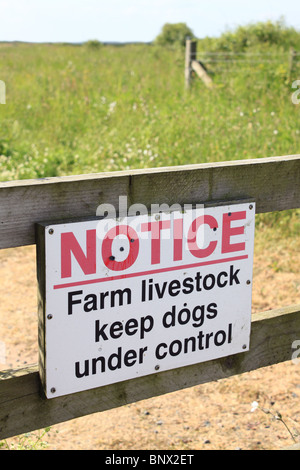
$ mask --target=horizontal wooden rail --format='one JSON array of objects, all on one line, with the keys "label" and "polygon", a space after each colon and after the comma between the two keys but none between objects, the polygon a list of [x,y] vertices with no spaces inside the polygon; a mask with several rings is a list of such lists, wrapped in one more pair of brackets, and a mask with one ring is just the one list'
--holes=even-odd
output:
[{"label": "horizontal wooden rail", "polygon": [[252,325],[250,351],[211,361],[139,378],[67,396],[49,400],[43,399],[37,366],[17,371],[0,372],[0,439],[6,438],[49,426],[93,413],[114,408],[148,398],[243,373],[263,367],[290,360],[293,352],[292,347],[293,342],[300,339],[300,305],[297,305],[254,315]]},{"label": "horizontal wooden rail", "polygon": [[75,176],[47,178],[39,180],[28,180],[0,183],[0,249],[35,244],[35,223],[49,220],[53,221],[65,219],[95,216],[98,205],[108,202],[118,208],[119,196],[128,196],[128,204],[141,203],[150,208],[152,204],[188,204],[243,199],[255,199],[257,213],[278,211],[300,207],[300,155],[288,156],[183,166]]}]

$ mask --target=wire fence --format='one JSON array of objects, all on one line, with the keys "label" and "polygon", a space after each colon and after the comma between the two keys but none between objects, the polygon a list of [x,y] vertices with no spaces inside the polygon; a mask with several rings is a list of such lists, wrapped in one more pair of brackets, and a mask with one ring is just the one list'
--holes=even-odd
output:
[{"label": "wire fence", "polygon": [[[230,52],[224,51],[220,52],[206,51],[202,51],[195,54],[195,60],[199,61],[212,72],[233,73],[237,72],[242,73],[251,73],[274,72],[278,71],[278,67],[284,66],[287,72],[291,72],[292,68],[300,65],[300,52],[292,51],[288,53],[256,52]],[[241,67],[237,67],[237,65],[241,65]]]}]

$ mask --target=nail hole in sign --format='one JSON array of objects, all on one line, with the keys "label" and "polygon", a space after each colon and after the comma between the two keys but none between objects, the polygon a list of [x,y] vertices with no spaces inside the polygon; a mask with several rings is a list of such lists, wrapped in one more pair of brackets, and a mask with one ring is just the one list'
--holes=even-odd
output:
[{"label": "nail hole in sign", "polygon": [[[127,269],[133,265],[136,260],[138,256],[139,250],[139,241],[138,236],[136,232],[133,228],[126,225],[119,225],[109,230],[103,240],[102,247],[102,256],[105,266],[111,270],[116,271],[121,271]],[[131,243],[129,245],[129,251],[128,255],[126,259],[122,261],[116,261],[112,253],[112,246],[114,239],[119,235],[125,235]]]}]

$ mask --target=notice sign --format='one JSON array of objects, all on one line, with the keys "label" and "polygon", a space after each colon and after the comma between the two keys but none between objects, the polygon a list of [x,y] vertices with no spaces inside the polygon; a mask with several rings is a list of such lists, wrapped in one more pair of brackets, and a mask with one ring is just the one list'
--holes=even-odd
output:
[{"label": "notice sign", "polygon": [[251,319],[252,275],[255,214],[255,204],[251,202],[130,217],[119,219],[103,219],[39,226],[38,259],[41,302],[40,325],[41,360],[40,371],[47,399],[60,396],[243,352],[249,349]]}]

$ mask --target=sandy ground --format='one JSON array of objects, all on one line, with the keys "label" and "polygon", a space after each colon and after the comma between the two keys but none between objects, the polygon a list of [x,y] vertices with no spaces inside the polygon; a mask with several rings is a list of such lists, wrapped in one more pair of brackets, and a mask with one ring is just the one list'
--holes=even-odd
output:
[{"label": "sandy ground", "polygon": [[[231,378],[195,387],[78,419],[52,426],[46,438],[50,450],[60,449],[131,450],[147,449],[154,450],[243,449],[281,449],[294,443],[286,425],[300,443],[300,365],[288,362]],[[37,333],[35,251],[34,246],[0,251],[0,320],[0,340],[5,342],[6,356],[0,365],[0,369],[23,367],[37,362]],[[300,288],[299,267],[300,263],[299,242],[295,240],[274,244],[258,240],[254,262],[253,313],[300,302]],[[285,423],[259,409],[251,413],[251,403],[256,400],[261,407],[275,414],[280,411]]]}]

